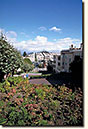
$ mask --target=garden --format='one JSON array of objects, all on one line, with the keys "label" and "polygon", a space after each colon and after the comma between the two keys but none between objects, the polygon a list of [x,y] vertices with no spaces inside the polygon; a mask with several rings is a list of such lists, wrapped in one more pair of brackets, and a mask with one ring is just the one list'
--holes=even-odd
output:
[{"label": "garden", "polygon": [[[81,88],[79,87],[73,86],[75,87],[70,87],[67,85],[59,85],[59,83],[56,87],[52,84],[53,85],[34,84],[30,84],[30,80],[27,79],[29,78],[24,78],[20,76],[16,77],[13,77],[14,73],[15,75],[20,67],[23,71],[22,72],[30,71],[34,68],[33,64],[31,64],[30,60],[26,58],[23,59],[20,52],[18,51],[6,41],[2,34],[0,40],[0,125],[5,126],[82,126],[83,124],[83,93]],[[62,75],[54,76],[50,73],[51,74],[44,74],[40,76],[31,76],[31,78],[46,78],[51,81],[55,77],[59,78],[58,81],[61,77],[65,82],[66,76],[62,78]],[[75,89],[73,88],[76,87]]]},{"label": "garden", "polygon": [[22,78],[23,77],[9,77],[2,83],[0,83],[0,125],[5,126],[81,126],[83,123],[83,98],[83,94],[80,88],[73,90],[63,85],[58,87],[57,89],[51,85],[52,86],[46,85],[39,84],[41,85],[34,84],[30,84],[30,80]]}]

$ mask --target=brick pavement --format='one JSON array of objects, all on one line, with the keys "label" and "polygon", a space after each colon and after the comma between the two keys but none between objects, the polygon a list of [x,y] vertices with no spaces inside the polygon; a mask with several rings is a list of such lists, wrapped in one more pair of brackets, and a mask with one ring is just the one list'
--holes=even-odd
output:
[{"label": "brick pavement", "polygon": [[32,84],[42,84],[51,85],[51,83],[50,83],[44,78],[40,79],[31,79],[28,81]]}]

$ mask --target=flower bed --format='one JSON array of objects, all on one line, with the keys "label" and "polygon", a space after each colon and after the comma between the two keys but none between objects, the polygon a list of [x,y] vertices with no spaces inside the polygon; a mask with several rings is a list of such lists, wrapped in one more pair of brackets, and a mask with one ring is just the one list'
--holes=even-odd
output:
[{"label": "flower bed", "polygon": [[51,86],[46,85],[42,85],[30,84],[28,79],[24,79],[21,77],[15,77],[11,78],[8,78],[4,83],[0,83],[0,125],[7,126],[49,126],[47,125],[54,126],[77,126],[82,125],[82,93],[81,89],[75,90],[75,92],[74,92],[70,89],[64,86],[60,86],[59,85],[58,90]]}]

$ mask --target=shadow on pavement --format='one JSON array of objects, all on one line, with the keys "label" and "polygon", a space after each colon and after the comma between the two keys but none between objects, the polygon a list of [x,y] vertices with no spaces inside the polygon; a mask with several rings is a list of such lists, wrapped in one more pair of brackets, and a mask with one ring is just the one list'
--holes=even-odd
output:
[{"label": "shadow on pavement", "polygon": [[[50,83],[52,83],[50,84],[57,88],[58,86],[59,84],[59,86],[64,85],[65,85],[70,88],[74,90],[76,90],[74,89],[80,87],[83,91],[83,74],[80,74],[80,76],[75,75],[74,77],[71,73],[62,73],[54,74],[56,73],[51,73],[51,75],[49,76],[45,76],[46,80]],[[41,71],[41,72],[43,75],[50,74],[50,72],[46,71]]]}]

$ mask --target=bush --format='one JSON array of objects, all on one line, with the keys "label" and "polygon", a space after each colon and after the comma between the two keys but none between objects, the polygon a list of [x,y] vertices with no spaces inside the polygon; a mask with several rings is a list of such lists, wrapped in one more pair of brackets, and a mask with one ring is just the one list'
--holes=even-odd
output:
[{"label": "bush", "polygon": [[75,92],[72,91],[72,89],[70,89],[64,86],[58,86],[58,90],[51,86],[45,85],[30,84],[28,79],[24,79],[21,77],[15,77],[11,78],[8,78],[2,85],[0,82],[0,86],[2,86],[3,87],[5,91],[2,92],[2,89],[0,92],[0,124],[4,126],[45,126],[49,125],[60,126],[58,125],[67,126],[65,125],[73,126],[77,126],[82,125],[82,93],[81,89],[75,90]]},{"label": "bush", "polygon": [[26,63],[24,63],[22,69],[24,72],[28,72],[32,70],[33,70],[33,66]]}]

